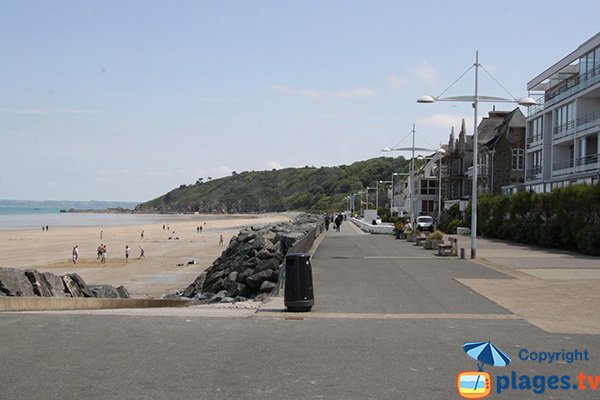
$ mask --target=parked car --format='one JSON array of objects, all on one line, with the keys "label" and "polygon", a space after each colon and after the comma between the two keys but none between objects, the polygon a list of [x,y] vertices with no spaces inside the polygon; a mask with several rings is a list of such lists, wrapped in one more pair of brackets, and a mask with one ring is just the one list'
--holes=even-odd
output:
[{"label": "parked car", "polygon": [[416,226],[419,231],[428,231],[433,232],[434,228],[434,222],[432,217],[430,216],[419,216],[418,218],[417,216]]}]

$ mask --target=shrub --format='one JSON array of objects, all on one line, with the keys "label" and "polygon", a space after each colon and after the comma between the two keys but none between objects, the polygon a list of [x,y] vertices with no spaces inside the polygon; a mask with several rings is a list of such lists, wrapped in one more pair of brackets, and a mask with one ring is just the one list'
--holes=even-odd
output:
[{"label": "shrub", "polygon": [[456,233],[456,228],[464,226],[463,221],[459,219],[453,219],[455,220],[451,220],[447,225],[447,232],[452,233]]},{"label": "shrub", "polygon": [[595,224],[586,226],[579,230],[576,236],[578,249],[582,252],[592,255],[600,255],[600,223]]},{"label": "shrub", "polygon": [[539,230],[538,245],[549,248],[561,248],[562,244],[561,239],[561,229],[560,224],[556,218],[553,218],[542,223]]},{"label": "shrub", "polygon": [[436,229],[427,236],[427,240],[431,240],[429,241],[436,240],[442,240],[444,235],[445,234],[441,231]]}]

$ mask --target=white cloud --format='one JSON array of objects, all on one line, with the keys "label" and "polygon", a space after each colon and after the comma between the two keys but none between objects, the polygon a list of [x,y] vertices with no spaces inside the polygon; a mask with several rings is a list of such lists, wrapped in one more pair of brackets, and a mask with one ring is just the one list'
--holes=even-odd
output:
[{"label": "white cloud", "polygon": [[214,169],[215,173],[215,177],[214,175],[213,178],[227,176],[231,175],[231,174],[234,170],[231,168],[227,166],[221,166]]},{"label": "white cloud", "polygon": [[418,77],[422,82],[429,84],[434,82],[437,80],[438,76],[436,69],[432,66],[426,61],[421,61],[417,66],[412,69],[412,73]]},{"label": "white cloud", "polygon": [[102,110],[86,109],[63,109],[41,108],[19,109],[5,109],[0,109],[0,113],[20,114],[41,115],[59,114],[63,115],[70,114],[74,115],[89,114],[101,114],[106,112]]},{"label": "white cloud", "polygon": [[446,129],[449,131],[453,125],[456,131],[460,130],[463,118],[467,119],[464,115],[452,114],[433,114],[429,116],[421,119],[416,122],[420,126],[440,128]]},{"label": "white cloud", "polygon": [[268,160],[266,161],[267,169],[282,169],[283,167],[279,162],[271,160]]},{"label": "white cloud", "polygon": [[407,80],[394,75],[393,75],[388,78],[388,87],[394,91],[398,91],[404,88],[407,84]]},{"label": "white cloud", "polygon": [[332,91],[311,89],[307,89],[295,88],[290,86],[280,85],[272,85],[271,89],[278,92],[303,97],[307,97],[320,99],[327,98],[349,99],[362,98],[369,98],[375,96],[375,92],[372,88],[362,87],[352,89]]}]

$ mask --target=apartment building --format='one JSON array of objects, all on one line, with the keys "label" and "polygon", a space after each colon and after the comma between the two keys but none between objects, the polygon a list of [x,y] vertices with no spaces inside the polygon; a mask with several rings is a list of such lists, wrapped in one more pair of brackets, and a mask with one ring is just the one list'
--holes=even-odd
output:
[{"label": "apartment building", "polygon": [[600,32],[571,53],[547,69],[529,82],[527,88],[534,97],[541,95],[536,106],[529,107],[526,130],[525,189],[540,192],[548,192],[556,188],[578,183],[594,184],[599,182],[600,174],[599,156],[600,152]]}]

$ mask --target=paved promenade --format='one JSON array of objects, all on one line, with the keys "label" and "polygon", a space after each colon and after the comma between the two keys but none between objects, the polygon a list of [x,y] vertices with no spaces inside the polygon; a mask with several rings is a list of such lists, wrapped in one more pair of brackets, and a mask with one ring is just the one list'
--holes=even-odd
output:
[{"label": "paved promenade", "polygon": [[[389,236],[364,234],[345,222],[341,232],[327,231],[312,259],[316,305],[310,313],[283,313],[277,298],[258,309],[250,305],[232,309],[220,307],[192,307],[185,309],[131,310],[43,313],[0,313],[1,398],[22,399],[90,398],[95,399],[365,399],[436,399],[457,398],[456,373],[477,368],[475,361],[463,353],[463,342],[491,340],[513,359],[506,368],[485,366],[492,376],[492,398],[588,399],[597,397],[597,392],[555,390],[544,387],[541,393],[510,388],[499,394],[497,375],[540,376],[570,376],[573,383],[580,372],[600,375],[600,335],[597,330],[598,301],[595,278],[580,279],[580,270],[595,271],[597,259],[533,250],[480,239],[477,262],[450,257],[438,257],[429,251]],[[542,363],[518,358],[524,349],[530,352],[589,351],[588,361]],[[571,309],[572,298],[591,302]],[[554,291],[567,286],[575,292]],[[571,274],[557,271],[571,268]]]},{"label": "paved promenade", "polygon": [[[462,278],[458,280],[488,298],[548,332],[565,333],[581,333],[600,334],[600,307],[592,306],[600,303],[600,257],[592,257],[570,252],[552,250],[502,241],[477,238],[477,258],[475,262],[510,276],[516,279],[491,281],[478,279]],[[466,258],[470,253],[470,237],[458,236],[459,246],[465,248]]]}]

